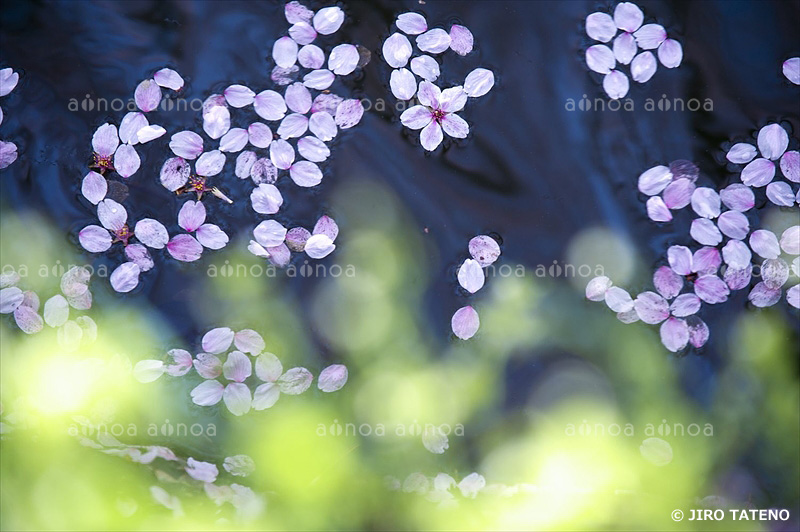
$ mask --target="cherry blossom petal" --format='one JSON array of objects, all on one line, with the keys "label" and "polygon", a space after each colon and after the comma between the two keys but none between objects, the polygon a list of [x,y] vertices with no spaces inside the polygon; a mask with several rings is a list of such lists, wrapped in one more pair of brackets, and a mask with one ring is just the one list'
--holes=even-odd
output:
[{"label": "cherry blossom petal", "polygon": [[782,66],[782,71],[785,77],[791,82],[796,85],[800,85],[800,57],[796,57],[785,60]]},{"label": "cherry blossom petal", "polygon": [[400,100],[409,100],[414,97],[417,87],[415,76],[406,68],[394,69],[390,76],[390,88],[394,96]]},{"label": "cherry blossom petal", "polygon": [[141,269],[139,265],[133,262],[125,262],[116,268],[110,275],[109,280],[112,287],[115,291],[122,293],[127,293],[134,289],[139,284],[139,276]]},{"label": "cherry blossom petal", "polygon": [[[440,68],[438,62],[433,58],[427,55],[423,55],[412,58],[410,63],[411,71],[418,76],[427,81],[434,81],[440,76]],[[414,92],[416,89],[416,82],[414,82]],[[408,98],[400,98],[403,99],[410,99]]]},{"label": "cherry blossom petal", "polygon": [[692,207],[696,214],[702,217],[712,219],[720,215],[720,195],[714,190],[707,187],[699,187],[693,192],[691,200]]},{"label": "cherry blossom petal", "polygon": [[275,220],[264,220],[257,225],[253,232],[256,241],[265,248],[274,247],[279,245],[284,242],[287,231],[285,227]]},{"label": "cherry blossom petal", "polygon": [[686,160],[680,160],[680,159],[671,162],[669,166],[675,180],[682,179],[684,178],[689,180],[694,183],[699,177],[699,168],[693,162]]},{"label": "cherry blossom petal", "polygon": [[264,119],[270,121],[274,121],[281,120],[284,116],[287,110],[286,102],[280,94],[272,90],[265,90],[258,94],[254,100],[254,108],[257,114]]},{"label": "cherry blossom petal", "polygon": [[700,298],[693,294],[686,293],[688,294],[682,294],[677,297],[670,306],[670,312],[677,317],[686,317],[694,314],[700,310],[702,304]]},{"label": "cherry blossom petal", "polygon": [[309,120],[309,130],[319,139],[324,142],[332,140],[337,135],[337,127],[334,119],[332,115],[325,111],[319,111],[312,114]]},{"label": "cherry blossom petal", "polygon": [[785,129],[778,124],[773,123],[761,128],[758,134],[757,141],[758,147],[762,157],[772,160],[776,160],[781,157],[786,150],[789,142],[788,135]]},{"label": "cherry blossom petal", "polygon": [[227,107],[218,105],[214,105],[209,108],[209,110],[203,113],[203,129],[210,138],[214,139],[218,139],[224,135],[230,128],[231,122],[230,117],[230,113]]},{"label": "cherry blossom petal", "polygon": [[749,265],[745,268],[740,269],[730,268],[726,268],[723,278],[726,283],[731,290],[739,290],[747,286],[751,280],[752,272],[752,266]]},{"label": "cherry blossom petal", "polygon": [[274,185],[261,183],[253,191],[250,196],[252,207],[256,213],[272,215],[279,211],[283,201],[281,193]]},{"label": "cherry blossom petal", "polygon": [[358,65],[359,59],[359,53],[355,46],[348,44],[340,44],[333,48],[329,54],[328,63],[328,69],[337,75],[347,75],[353,72]]},{"label": "cherry blossom petal", "polygon": [[219,151],[224,152],[239,152],[245,147],[249,139],[248,133],[245,129],[239,128],[233,128],[224,134],[220,140]]},{"label": "cherry blossom petal", "polygon": [[[630,63],[636,54],[638,50],[635,39],[631,33],[623,32],[613,40],[613,57],[620,63],[626,65]],[[613,64],[609,69],[609,70],[614,68]]]},{"label": "cherry blossom petal", "polygon": [[105,157],[113,155],[119,144],[119,139],[116,126],[109,123],[107,123],[100,126],[93,135],[92,141],[93,151],[99,155]]},{"label": "cherry blossom petal", "polygon": [[301,227],[297,227],[289,230],[286,235],[285,242],[290,250],[296,252],[303,252],[307,241],[311,237],[311,233],[306,229]]},{"label": "cherry blossom petal", "polygon": [[711,274],[716,273],[722,262],[719,251],[715,247],[707,246],[694,252],[692,259],[692,272],[702,274]]},{"label": "cherry blossom petal", "polygon": [[722,203],[727,207],[732,210],[744,212],[752,208],[755,203],[755,198],[751,188],[739,183],[734,183],[723,189],[719,193]]},{"label": "cherry blossom petal", "polygon": [[677,352],[685,348],[689,341],[689,330],[685,321],[681,319],[670,317],[661,325],[660,331],[660,335],[662,343],[670,352]]},{"label": "cherry blossom petal", "polygon": [[313,18],[313,25],[317,32],[323,35],[329,35],[337,31],[341,26],[344,20],[344,12],[338,6],[333,6],[321,9],[317,11]]},{"label": "cherry blossom petal", "polygon": [[228,235],[220,228],[214,224],[202,224],[197,230],[195,236],[200,244],[209,249],[216,250],[224,248],[229,241]]},{"label": "cherry blossom petal", "polygon": [[200,176],[207,177],[215,176],[221,172],[225,163],[225,155],[218,150],[202,153],[195,164],[196,173]]},{"label": "cherry blossom petal", "polygon": [[284,242],[278,246],[266,248],[269,262],[278,267],[282,268],[288,265],[291,259],[291,252]]},{"label": "cherry blossom petal", "polygon": [[788,151],[781,157],[780,166],[781,171],[786,178],[787,179],[795,183],[800,183],[800,152],[796,151]]},{"label": "cherry blossom petal", "polygon": [[657,70],[657,63],[654,55],[648,50],[637,55],[631,62],[631,76],[633,80],[639,83],[644,83],[650,80]]},{"label": "cherry blossom petal", "polygon": [[[786,297],[787,303],[796,308],[800,309],[800,285],[795,285],[787,290]],[[796,84],[800,85],[800,75],[796,76],[797,81]]]},{"label": "cherry blossom petal", "polygon": [[148,383],[153,382],[162,376],[165,371],[164,363],[160,360],[147,359],[138,361],[133,369],[133,375],[140,383]]},{"label": "cherry blossom petal", "polygon": [[752,290],[748,296],[748,300],[756,307],[763,308],[771,306],[775,304],[780,300],[781,294],[780,288],[777,289],[768,287],[765,282],[759,282]]},{"label": "cherry blossom petal", "polygon": [[125,247],[125,254],[128,260],[138,265],[141,272],[150,271],[154,266],[154,262],[147,249],[144,245],[136,243],[138,244],[131,244]]},{"label": "cherry blossom petal", "polygon": [[645,50],[657,49],[666,39],[667,35],[665,30],[662,25],[655,24],[645,24],[633,33],[639,47]]},{"label": "cherry blossom petal", "polygon": [[710,334],[708,326],[699,317],[693,316],[689,316],[686,321],[689,331],[689,341],[693,347],[698,348],[702,347],[708,341]]},{"label": "cherry blossom petal", "polygon": [[307,22],[300,21],[294,24],[289,29],[289,36],[299,45],[307,45],[313,42],[317,36],[316,30]]},{"label": "cherry blossom petal", "polygon": [[623,97],[628,93],[629,87],[629,81],[626,75],[619,71],[614,70],[605,75],[603,82],[603,86],[604,90],[611,99],[618,99]]},{"label": "cherry blossom petal", "polygon": [[474,293],[484,286],[485,276],[483,270],[478,262],[472,259],[466,259],[459,269],[457,275],[459,284],[470,293]]},{"label": "cherry blossom petal", "polygon": [[408,12],[399,15],[397,18],[396,23],[397,28],[409,35],[417,35],[427,31],[427,22],[424,16],[420,14],[412,12]]},{"label": "cherry blossom petal", "polygon": [[[259,122],[255,122],[250,125],[247,130],[249,142],[254,146],[260,148],[266,148],[269,146],[273,139],[272,133],[270,129],[266,124]],[[250,172],[243,172],[245,175]]]},{"label": "cherry blossom petal", "polygon": [[780,246],[777,238],[775,234],[767,230],[760,229],[753,232],[750,236],[749,242],[752,250],[760,256],[766,259],[775,259],[779,257],[780,253]]},{"label": "cherry blossom petal", "polygon": [[297,59],[298,45],[291,37],[281,37],[275,41],[272,51],[272,58],[279,67],[284,68],[288,68],[294,65]]},{"label": "cherry blossom petal", "polygon": [[299,2],[294,0],[287,3],[284,9],[286,19],[291,25],[299,22],[310,22],[314,13]]},{"label": "cherry blossom petal", "polygon": [[114,231],[118,231],[124,227],[127,221],[127,212],[123,206],[110,198],[106,198],[98,203],[98,217],[102,225],[107,229]]},{"label": "cherry blossom petal", "polygon": [[668,207],[660,196],[651,196],[646,203],[646,208],[648,216],[651,220],[658,222],[667,222],[672,221],[673,217]]},{"label": "cherry blossom petal", "polygon": [[669,317],[669,305],[665,299],[660,295],[654,292],[644,292],[639,294],[634,302],[634,308],[638,316],[644,323],[653,324],[660,323]]},{"label": "cherry blossom petal", "polygon": [[288,68],[284,68],[277,66],[274,67],[271,73],[270,78],[276,85],[285,86],[297,80],[299,68],[296,64]]},{"label": "cherry blossom petal", "polygon": [[39,332],[43,329],[44,323],[41,317],[30,307],[23,305],[14,310],[14,317],[17,325],[25,334],[35,334]]},{"label": "cherry blossom petal", "polygon": [[277,168],[286,170],[290,168],[295,158],[295,152],[291,145],[283,139],[279,139],[270,144],[270,159]]},{"label": "cherry blossom petal", "polygon": [[776,205],[790,207],[794,205],[795,201],[795,195],[790,185],[783,181],[774,181],[767,186],[766,191],[766,195],[770,202]]},{"label": "cherry blossom petal", "polygon": [[468,28],[454,23],[451,27],[449,34],[450,40],[449,48],[461,56],[466,56],[473,50],[474,39],[473,35]]},{"label": "cherry blossom petal", "polygon": [[722,254],[725,262],[730,268],[737,269],[746,269],[750,264],[752,254],[746,244],[738,240],[731,240],[722,248]]},{"label": "cherry blossom petal", "polygon": [[144,144],[161,137],[166,133],[166,129],[161,126],[157,125],[151,125],[141,128],[137,133],[137,137],[140,144]]},{"label": "cherry blossom petal", "polygon": [[283,368],[281,362],[274,354],[268,352],[260,354],[256,360],[255,367],[255,371],[258,378],[265,382],[276,382],[283,372]]},{"label": "cherry blossom petal", "polygon": [[288,370],[277,380],[277,384],[281,392],[288,395],[299,395],[306,391],[310,386],[313,380],[313,375],[305,368],[301,367],[297,367]]},{"label": "cherry blossom petal", "polygon": [[466,306],[457,310],[454,314],[451,320],[451,328],[453,333],[459,338],[463,340],[467,340],[473,337],[479,328],[480,322],[478,314],[472,306]]},{"label": "cherry blossom petal", "polygon": [[715,275],[702,275],[695,280],[694,286],[695,294],[703,301],[710,304],[714,304],[721,303],[726,301],[730,292],[729,288],[725,282]]},{"label": "cherry blossom petal", "polygon": [[690,232],[690,234],[694,240],[701,244],[709,246],[715,246],[722,242],[723,237],[716,225],[713,221],[705,218],[699,218],[692,221]]},{"label": "cherry blossom petal", "polygon": [[305,187],[312,187],[318,185],[321,181],[323,177],[322,171],[319,168],[315,163],[308,161],[300,161],[293,164],[289,170],[290,177],[298,186]]},{"label": "cherry blossom petal", "polygon": [[683,277],[675,272],[671,267],[661,266],[654,273],[653,282],[656,289],[665,299],[671,299],[679,294],[683,286]]},{"label": "cherry blossom petal", "polygon": [[242,382],[252,374],[252,364],[248,356],[240,351],[233,351],[228,356],[225,363],[223,365],[223,375],[229,380],[238,382]]},{"label": "cherry blossom petal", "polygon": [[165,367],[165,372],[171,376],[182,376],[189,372],[193,366],[193,360],[190,353],[182,349],[172,349],[167,354],[173,363]]},{"label": "cherry blossom petal", "polygon": [[741,180],[745,185],[753,187],[761,187],[766,185],[773,180],[775,173],[775,164],[770,160],[763,158],[757,158],[748,164],[741,172]]},{"label": "cherry blossom petal", "polygon": [[19,80],[19,74],[11,68],[0,69],[0,97],[5,96],[12,92],[17,85]]},{"label": "cherry blossom petal", "polygon": [[307,113],[311,109],[312,101],[311,95],[307,87],[300,82],[290,85],[285,92],[285,102],[289,109],[296,113],[303,114]]},{"label": "cherry blossom petal", "polygon": [[785,230],[782,234],[780,241],[781,250],[790,255],[800,255],[800,225],[795,225]]},{"label": "cherry blossom petal", "polygon": [[324,69],[318,69],[308,73],[304,76],[303,81],[304,86],[317,90],[324,90],[330,87],[335,80],[335,75],[331,71]]},{"label": "cherry blossom petal", "polygon": [[141,161],[139,156],[135,149],[129,144],[123,144],[118,147],[114,157],[114,167],[117,173],[123,178],[127,178],[134,174],[139,169]]},{"label": "cherry blossom petal", "polygon": [[740,240],[744,239],[750,231],[748,218],[740,212],[736,211],[726,211],[720,215],[717,222],[719,228],[722,233],[730,238]]},{"label": "cherry blossom petal", "polygon": [[11,286],[12,287],[7,287],[0,290],[0,313],[7,314],[12,312],[22,305],[25,298],[23,291],[17,287]]},{"label": "cherry blossom petal", "polygon": [[119,131],[119,137],[122,143],[129,143],[133,145],[138,142],[138,138],[137,134],[139,130],[149,125],[148,121],[143,112],[128,112],[123,118],[120,124]]},{"label": "cherry blossom petal", "polygon": [[278,173],[278,170],[268,158],[260,158],[254,162],[250,168],[250,177],[256,185],[265,184],[272,184],[276,182]]},{"label": "cherry blossom petal", "polygon": [[418,92],[418,99],[421,104],[427,107],[435,109],[439,109],[439,102],[441,95],[441,91],[438,86],[430,82],[424,80],[420,82]]},{"label": "cherry blossom petal", "polygon": [[169,242],[166,247],[171,256],[177,260],[185,262],[192,262],[197,260],[201,257],[203,249],[202,245],[193,237],[187,234],[180,234],[172,238]]},{"label": "cherry blossom petal", "polygon": [[17,150],[17,146],[12,142],[0,141],[0,169],[6,168],[16,160],[18,156]]},{"label": "cherry blossom petal", "polygon": [[256,389],[253,396],[252,405],[253,409],[258,410],[263,410],[271,407],[276,403],[280,396],[280,389],[273,383],[268,383],[258,386]]},{"label": "cherry blossom petal", "polygon": [[[200,376],[206,379],[214,379],[218,377],[222,374],[222,361],[216,356],[209,353],[199,353],[194,362],[195,369]],[[215,349],[219,349],[220,345],[224,345],[224,340],[227,336],[225,334],[225,329],[231,330],[227,328],[221,328],[222,330],[212,339],[208,339],[208,344]],[[231,344],[229,343],[219,351],[222,352],[226,351]],[[214,331],[209,331],[207,335]]]},{"label": "cherry blossom petal", "polygon": [[667,166],[660,165],[649,169],[642,173],[638,179],[638,188],[641,193],[651,196],[661,193],[672,181],[673,176]]},{"label": "cherry blossom petal", "polygon": [[316,235],[320,234],[325,235],[333,242],[337,237],[339,232],[338,226],[334,219],[326,215],[324,215],[318,219],[311,234]]},{"label": "cherry blossom petal", "polygon": [[675,40],[667,38],[662,42],[657,51],[658,58],[662,65],[667,68],[676,68],[681,64],[683,57],[683,52],[681,44]]},{"label": "cherry blossom petal", "polygon": [[183,204],[178,215],[178,225],[188,232],[193,232],[205,222],[206,216],[206,210],[204,205],[202,202],[189,200]]},{"label": "cherry blossom petal", "polygon": [[161,90],[158,84],[153,79],[146,79],[139,83],[135,90],[134,96],[135,102],[138,108],[145,112],[149,112],[155,110],[158,106],[161,100]]},{"label": "cherry blossom petal", "polygon": [[455,114],[446,114],[441,121],[441,126],[445,133],[454,138],[466,138],[469,133],[469,126],[465,120]]},{"label": "cherry blossom petal", "polygon": [[468,74],[465,80],[463,88],[469,97],[479,97],[484,95],[489,92],[494,85],[495,80],[493,72],[487,69],[481,68],[476,68]]},{"label": "cherry blossom petal", "polygon": [[693,182],[687,178],[681,178],[673,181],[664,189],[663,197],[665,205],[670,209],[681,209],[689,205],[693,193],[696,188]]},{"label": "cherry blossom petal", "polygon": [[427,107],[421,105],[417,105],[405,110],[401,115],[400,118],[402,124],[407,127],[414,130],[421,129],[431,123],[433,116],[431,112]]},{"label": "cherry blossom petal", "polygon": [[615,312],[626,312],[634,308],[634,302],[629,293],[625,290],[619,287],[613,286],[607,290],[605,294],[605,301],[608,307]]},{"label": "cherry blossom petal", "polygon": [[585,23],[586,32],[589,37],[597,41],[605,43],[610,41],[617,33],[617,27],[611,16],[605,13],[596,12],[587,16]]},{"label": "cherry blossom petal", "polygon": [[753,160],[757,154],[757,150],[753,145],[746,143],[737,143],[731,147],[725,157],[731,162],[737,164],[746,164]]},{"label": "cherry blossom petal", "polygon": [[642,24],[644,17],[643,13],[639,7],[635,4],[630,2],[621,2],[615,7],[613,19],[617,27],[618,28],[626,32],[635,32]]},{"label": "cherry blossom petal", "polygon": [[606,292],[612,287],[612,282],[607,276],[599,276],[592,279],[587,285],[585,291],[586,298],[592,301],[604,301]]},{"label": "cherry blossom petal", "polygon": [[486,235],[480,235],[470,239],[468,246],[469,252],[472,257],[480,266],[485,267],[491,265],[499,258],[501,251],[497,241],[491,237]]},{"label": "cherry blossom petal", "polygon": [[145,245],[154,249],[161,249],[166,246],[169,239],[167,229],[159,222],[153,219],[145,218],[137,222],[134,229],[134,233],[137,239]]},{"label": "cherry blossom petal", "polygon": [[761,278],[768,288],[775,289],[780,289],[787,281],[790,273],[790,269],[787,262],[779,258],[775,259],[768,259],[763,262],[760,268]]},{"label": "cherry blossom petal", "polygon": [[436,121],[432,121],[422,129],[420,137],[421,143],[424,149],[431,151],[435,150],[443,140],[443,134],[441,126]]},{"label": "cherry blossom petal", "polygon": [[159,86],[173,90],[178,91],[182,89],[184,85],[184,81],[180,74],[174,70],[167,68],[162,68],[154,74],[154,80]]},{"label": "cherry blossom petal", "polygon": [[330,151],[326,144],[317,138],[311,136],[307,136],[297,140],[297,149],[299,154],[306,159],[313,162],[324,162],[330,155]]},{"label": "cherry blossom petal", "polygon": [[318,378],[318,387],[321,391],[329,393],[337,391],[345,385],[348,379],[348,372],[347,367],[341,364],[334,364],[323,369]]},{"label": "cherry blossom petal", "polygon": [[325,59],[325,55],[321,48],[310,43],[309,45],[303,46],[298,52],[297,60],[303,68],[314,69],[318,69],[323,66]]},{"label": "cherry blossom petal", "polygon": [[100,253],[109,249],[112,244],[112,238],[108,230],[102,227],[95,225],[91,225],[86,227],[79,232],[79,241],[82,247],[88,251],[94,253]]},{"label": "cherry blossom petal", "polygon": [[288,139],[300,137],[308,130],[308,118],[302,114],[296,113],[292,113],[283,119],[277,131],[278,135],[283,139]]},{"label": "cherry blossom petal", "polygon": [[192,160],[198,157],[203,151],[203,139],[197,134],[190,131],[183,131],[172,135],[169,145],[174,154],[184,159]]},{"label": "cherry blossom petal", "polygon": [[607,74],[613,70],[616,65],[615,53],[608,46],[601,44],[596,44],[586,49],[585,57],[588,68],[595,72],[602,74]]},{"label": "cherry blossom petal", "polygon": [[668,262],[673,271],[679,275],[683,275],[684,276],[693,273],[692,266],[692,254],[688,247],[683,246],[673,245],[668,250]]},{"label": "cherry blossom petal", "polygon": [[222,398],[225,387],[218,381],[213,380],[206,380],[191,390],[190,394],[193,403],[202,406],[211,406],[219,403]]},{"label": "cherry blossom petal", "polygon": [[101,175],[93,171],[91,171],[83,178],[81,190],[82,194],[87,200],[96,205],[105,198],[108,188],[107,180]]},{"label": "cherry blossom petal", "polygon": [[338,127],[342,129],[348,129],[358,124],[363,116],[364,110],[362,102],[358,99],[348,99],[341,102],[337,107],[335,117],[335,122]]},{"label": "cherry blossom petal", "polygon": [[309,237],[305,244],[304,250],[309,257],[313,259],[321,259],[329,255],[336,247],[331,238],[324,234],[316,234]]}]

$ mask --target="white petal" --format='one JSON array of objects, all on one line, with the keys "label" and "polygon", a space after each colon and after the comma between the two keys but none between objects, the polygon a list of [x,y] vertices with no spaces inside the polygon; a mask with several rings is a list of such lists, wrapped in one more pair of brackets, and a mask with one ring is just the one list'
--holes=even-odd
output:
[{"label": "white petal", "polygon": [[298,45],[291,37],[281,37],[273,44],[272,55],[273,59],[277,65],[282,68],[288,68],[294,65],[296,61],[298,52]]},{"label": "white petal", "polygon": [[400,68],[406,65],[412,53],[412,47],[410,42],[407,37],[399,33],[394,33],[384,41],[382,49],[383,58],[391,68]]},{"label": "white petal", "polygon": [[328,59],[328,69],[337,75],[347,75],[353,72],[356,68],[359,61],[359,53],[356,47],[350,44],[341,44],[333,48]]},{"label": "white petal", "polygon": [[460,268],[457,275],[459,284],[466,290],[471,293],[474,293],[484,286],[485,276],[483,270],[478,262],[472,259],[466,259]]},{"label": "white petal", "polygon": [[317,32],[323,35],[329,35],[337,31],[341,26],[344,20],[344,13],[338,6],[333,6],[321,9],[317,11],[313,18],[313,25]]},{"label": "white petal", "polygon": [[393,95],[400,100],[409,100],[414,97],[417,87],[416,80],[413,74],[406,68],[401,68],[393,70],[390,79],[390,87]]},{"label": "white petal", "polygon": [[657,63],[654,55],[650,51],[645,51],[636,56],[631,63],[631,76],[633,80],[639,83],[645,83],[653,76],[657,68]]},{"label": "white petal", "polygon": [[603,74],[607,74],[613,70],[616,65],[616,61],[614,53],[607,45],[599,44],[590,47],[586,50],[585,57],[587,65],[593,71]]},{"label": "white petal", "polygon": [[416,39],[416,43],[421,52],[427,52],[435,54],[442,53],[450,47],[451,41],[450,35],[444,30],[440,28],[434,28],[420,35]]},{"label": "white petal", "polygon": [[604,76],[603,87],[608,96],[612,99],[618,99],[623,97],[627,94],[629,87],[629,81],[626,75],[619,71],[614,70]]},{"label": "white petal", "polygon": [[438,62],[430,56],[426,55],[423,55],[412,58],[410,63],[411,71],[415,74],[423,79],[433,82],[440,76],[440,68]]},{"label": "white petal", "polygon": [[425,17],[420,14],[412,12],[408,12],[399,15],[396,21],[397,28],[409,35],[417,35],[427,31],[427,23]]}]

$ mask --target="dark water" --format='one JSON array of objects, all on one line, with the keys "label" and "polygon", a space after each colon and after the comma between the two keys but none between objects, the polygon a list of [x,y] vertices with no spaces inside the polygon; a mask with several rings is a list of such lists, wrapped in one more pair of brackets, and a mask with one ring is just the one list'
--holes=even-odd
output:
[{"label": "dark water", "polygon": [[[467,106],[464,115],[472,126],[470,139],[424,156],[416,137],[400,127],[393,111],[369,111],[360,125],[337,138],[323,184],[311,192],[282,186],[286,203],[278,219],[288,225],[312,225],[338,177],[368,172],[396,192],[443,257],[460,257],[470,236],[491,230],[502,236],[506,261],[534,265],[563,261],[566,245],[582,228],[602,224],[628,235],[647,260],[661,261],[668,244],[687,241],[688,218],[659,229],[648,220],[634,180],[645,168],[683,158],[695,160],[711,183],[724,185],[731,176],[720,163],[724,142],[744,139],[768,121],[782,121],[796,138],[800,127],[800,89],[789,84],[779,71],[784,58],[800,55],[800,1],[639,1],[648,21],[654,18],[684,45],[684,63],[676,70],[662,69],[645,85],[630,83],[635,111],[566,111],[566,101],[603,97],[598,77],[587,72],[582,54],[589,42],[582,29],[584,16],[597,9],[609,10],[610,2],[558,1],[427,1],[423,6],[415,2],[347,1],[345,26],[328,42],[354,42],[373,50],[373,60],[359,75],[347,77],[342,89],[360,97],[393,101],[387,86],[389,70],[377,53],[396,14],[411,9],[423,10],[432,26],[461,21],[475,33],[477,51],[464,59],[445,55],[443,84],[459,82],[474,66],[493,69],[499,82],[488,95]],[[184,98],[201,98],[239,82],[258,90],[269,87],[271,43],[287,29],[281,2],[199,1],[38,2],[4,1],[0,17],[0,64],[22,71],[20,86],[4,101],[3,139],[17,142],[21,156],[0,178],[3,209],[34,209],[43,212],[76,243],[76,231],[94,220],[94,211],[79,195],[80,180],[86,172],[92,131],[107,120],[118,124],[125,112],[69,111],[69,100],[130,98],[137,83],[165,64],[177,69],[188,82]],[[186,339],[194,338],[205,326],[183,321],[190,300],[183,295],[203,266],[190,267],[158,258],[156,268],[143,276],[143,286],[134,297],[147,297]],[[165,138],[138,149],[143,165],[130,181],[129,216],[175,220],[178,200],[167,195],[155,177],[168,152]],[[687,360],[685,388],[703,403],[713,382],[715,367],[724,356],[711,343],[702,356]],[[229,207],[209,201],[210,216],[230,234],[249,232],[258,219],[246,200]],[[435,284],[427,298],[432,325],[445,336],[451,311],[461,304],[447,282]],[[662,112],[645,110],[645,100],[663,97],[713,101],[713,112]],[[201,130],[198,113],[161,113],[157,120],[170,134],[181,129]],[[251,184],[235,179],[230,165],[221,181],[231,197],[247,198]],[[730,320],[721,309],[709,321],[713,335]],[[744,290],[727,305],[739,310],[747,299]],[[116,265],[120,258],[98,259]],[[312,8],[328,4],[308,2]]]}]

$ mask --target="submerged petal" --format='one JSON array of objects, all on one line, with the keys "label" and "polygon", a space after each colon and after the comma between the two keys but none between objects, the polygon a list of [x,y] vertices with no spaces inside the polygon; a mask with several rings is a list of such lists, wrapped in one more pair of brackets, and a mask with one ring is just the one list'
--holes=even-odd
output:
[{"label": "submerged petal", "polygon": [[755,306],[761,308],[772,306],[780,300],[781,294],[781,288],[770,288],[765,282],[759,282],[752,290],[748,296],[748,300]]},{"label": "submerged petal", "polygon": [[334,364],[322,370],[318,378],[318,387],[321,391],[329,393],[337,391],[343,387],[346,383],[348,378],[348,372],[347,367],[341,364]]},{"label": "submerged petal", "polygon": [[474,39],[473,35],[468,28],[454,23],[451,27],[449,34],[450,38],[450,48],[459,55],[464,56],[468,55],[473,50]]}]

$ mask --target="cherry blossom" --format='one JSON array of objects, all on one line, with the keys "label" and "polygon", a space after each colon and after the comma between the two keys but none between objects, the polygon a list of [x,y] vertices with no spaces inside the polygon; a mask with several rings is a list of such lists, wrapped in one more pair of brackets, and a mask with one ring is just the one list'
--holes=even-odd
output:
[{"label": "cherry blossom", "polygon": [[[19,73],[10,68],[0,69],[0,97],[6,96],[12,92],[18,84],[19,78]],[[15,143],[0,140],[0,170],[10,166],[17,158],[17,147]],[[0,106],[0,125],[2,125],[4,114]]]},{"label": "cherry blossom", "polygon": [[443,132],[454,138],[466,138],[469,132],[469,126],[462,118],[455,113],[463,109],[468,97],[462,86],[454,87],[442,90],[431,82],[423,81],[419,85],[418,97],[421,105],[416,105],[403,112],[400,118],[403,125],[415,130],[421,129],[420,139],[423,148],[429,151],[435,150],[443,140]]},{"label": "cherry blossom", "polygon": [[229,238],[227,234],[215,224],[205,223],[206,217],[206,210],[203,202],[188,200],[181,208],[178,215],[178,225],[188,233],[173,236],[166,245],[167,250],[173,258],[180,261],[191,262],[199,259],[204,247],[213,250],[221,249],[227,245]]}]

